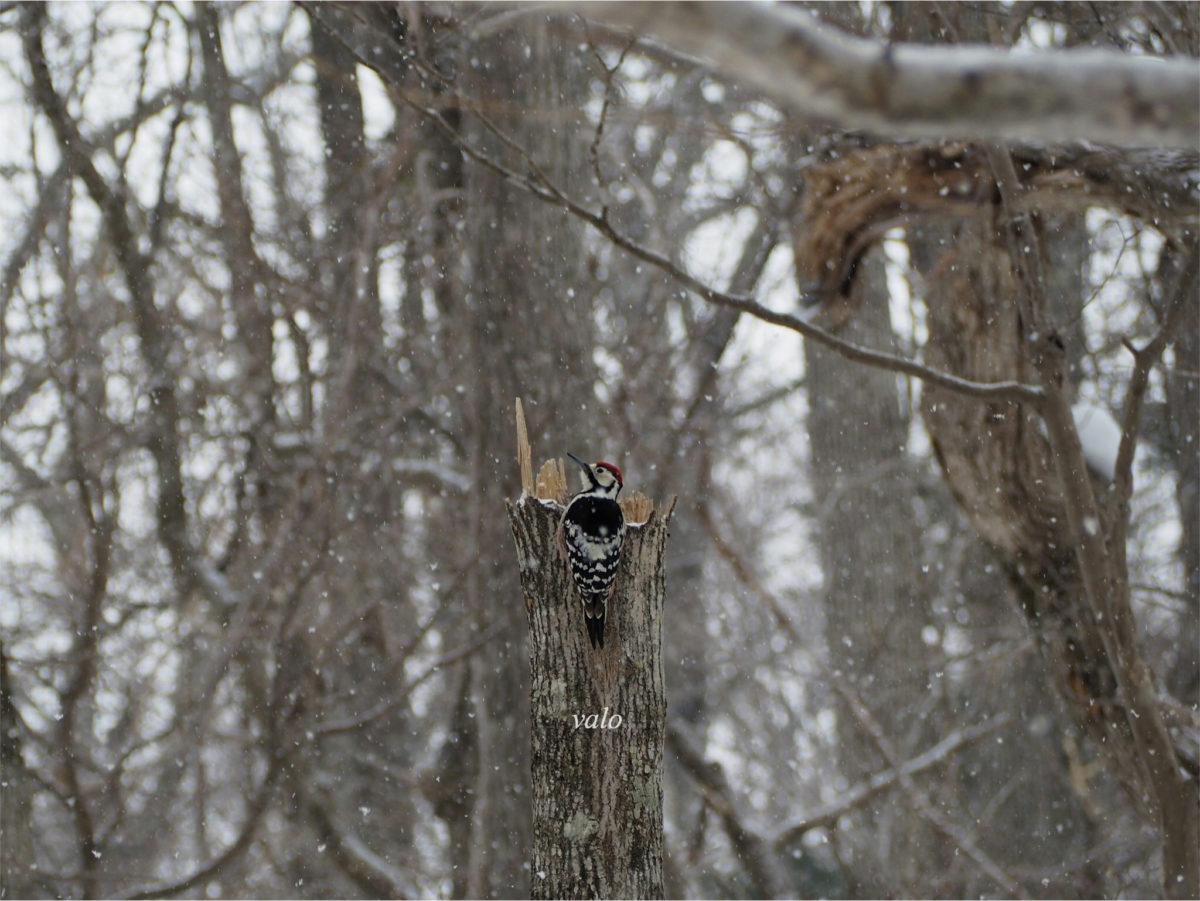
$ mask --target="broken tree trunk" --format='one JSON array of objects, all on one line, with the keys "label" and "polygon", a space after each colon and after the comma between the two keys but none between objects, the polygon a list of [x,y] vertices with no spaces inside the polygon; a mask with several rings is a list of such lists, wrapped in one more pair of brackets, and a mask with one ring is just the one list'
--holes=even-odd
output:
[{"label": "broken tree trunk", "polygon": [[615,595],[608,605],[604,649],[594,650],[588,640],[582,608],[555,537],[568,495],[561,460],[544,463],[534,485],[522,410],[517,400],[518,440],[523,492],[509,507],[530,631],[533,808],[532,891],[533,898],[657,898],[663,895],[662,771],[666,708],[662,659],[665,548],[673,500],[662,513],[640,492],[622,502],[627,525]]}]

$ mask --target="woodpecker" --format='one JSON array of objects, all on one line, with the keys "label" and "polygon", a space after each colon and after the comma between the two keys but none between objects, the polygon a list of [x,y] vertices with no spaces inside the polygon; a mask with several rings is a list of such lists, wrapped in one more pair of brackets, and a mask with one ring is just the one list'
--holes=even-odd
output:
[{"label": "woodpecker", "polygon": [[589,465],[572,454],[568,454],[582,469],[582,490],[572,497],[561,519],[558,532],[559,545],[568,561],[573,580],[583,604],[588,634],[593,648],[603,648],[606,605],[614,591],[625,526],[622,511],[616,499],[623,485],[621,471],[614,465],[603,461]]}]

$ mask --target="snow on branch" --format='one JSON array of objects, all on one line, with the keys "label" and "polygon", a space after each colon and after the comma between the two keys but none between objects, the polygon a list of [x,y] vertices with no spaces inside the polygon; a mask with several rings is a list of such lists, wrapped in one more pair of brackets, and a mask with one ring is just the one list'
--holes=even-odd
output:
[{"label": "snow on branch", "polygon": [[1168,146],[1200,150],[1200,67],[1194,59],[1135,56],[1114,50],[1088,48],[1017,52],[980,45],[936,46],[888,43],[854,37],[798,9],[756,3],[618,2],[563,4],[589,20],[654,36],[675,50],[702,58],[727,77],[758,88],[785,108],[800,115],[828,119],[844,128],[865,130],[889,137],[1058,142],[1088,140],[1126,146]]}]

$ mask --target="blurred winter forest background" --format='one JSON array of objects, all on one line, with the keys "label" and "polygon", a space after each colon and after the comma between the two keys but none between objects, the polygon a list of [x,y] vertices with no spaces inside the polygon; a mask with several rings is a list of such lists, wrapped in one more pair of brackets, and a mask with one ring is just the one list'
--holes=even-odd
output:
[{"label": "blurred winter forest background", "polygon": [[[678,501],[667,580],[667,893],[672,896],[1142,896],[1159,894],[1162,850],[1176,840],[1120,679],[1132,647],[1154,672],[1142,705],[1195,785],[1198,626],[1197,163],[1194,151],[1025,142],[1011,146],[1033,206],[1073,398],[1123,418],[1135,394],[1137,447],[1127,508],[1119,474],[1092,482],[1127,567],[1135,641],[1118,657],[1093,613],[1058,495],[1045,430],[1017,398],[967,395],[843,353],[693,290],[679,275],[818,325],[848,342],[978,382],[1030,380],[986,154],[972,143],[888,139],[798,115],[664,42],[559,11],[493,4],[146,3],[0,4],[2,367],[0,371],[0,602],[3,897],[525,897],[530,826],[525,624],[504,500],[518,495],[512,400],[523,397],[536,461],[568,452],[621,465],[628,487]],[[1200,7],[1186,3],[816,3],[810,11],[841,30],[882,41],[994,45],[1043,52],[1090,45],[1135,55],[1200,56]],[[850,238],[849,255],[822,255],[833,236]],[[1136,354],[1162,336],[1160,358]]]}]

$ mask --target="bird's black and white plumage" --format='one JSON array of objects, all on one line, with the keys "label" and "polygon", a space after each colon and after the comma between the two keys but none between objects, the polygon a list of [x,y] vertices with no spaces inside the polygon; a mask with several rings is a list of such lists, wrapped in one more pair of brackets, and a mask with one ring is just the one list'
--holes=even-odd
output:
[{"label": "bird's black and white plumage", "polygon": [[621,471],[613,464],[601,462],[589,465],[572,454],[568,454],[583,470],[582,479],[583,489],[570,500],[561,520],[558,533],[559,543],[567,559],[573,580],[583,604],[588,634],[593,648],[603,648],[607,601],[613,596],[625,526],[622,511],[616,499],[623,485]]}]

